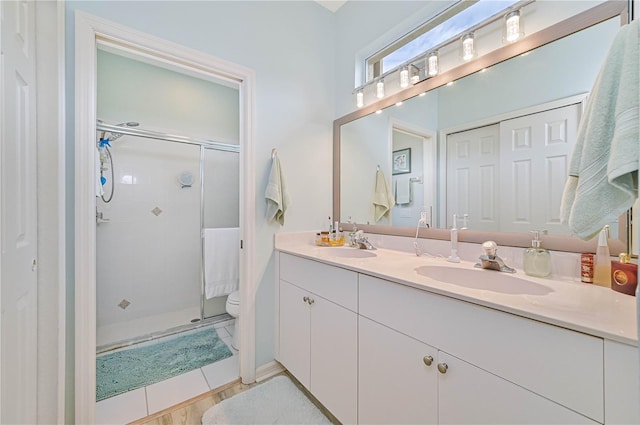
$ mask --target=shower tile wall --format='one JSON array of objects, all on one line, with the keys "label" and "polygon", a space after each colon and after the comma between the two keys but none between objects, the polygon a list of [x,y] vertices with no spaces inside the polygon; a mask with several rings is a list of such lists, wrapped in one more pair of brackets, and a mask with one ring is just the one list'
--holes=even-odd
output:
[{"label": "shower tile wall", "polygon": [[[200,210],[199,147],[130,136],[124,136],[114,142],[111,149],[115,173],[115,193],[110,204],[98,199],[98,209],[108,221],[97,226],[97,254],[98,258],[97,279],[97,318],[99,339],[101,327],[107,329],[125,321],[130,328],[135,320],[143,328],[156,324],[157,330],[166,329],[167,321],[176,320],[183,321],[174,325],[189,323],[187,319],[199,317],[201,286],[200,274],[201,252],[200,229]],[[185,171],[194,175],[194,185],[190,188],[182,188],[177,177]],[[111,189],[107,183],[105,197]],[[110,178],[110,170],[104,174]]]}]

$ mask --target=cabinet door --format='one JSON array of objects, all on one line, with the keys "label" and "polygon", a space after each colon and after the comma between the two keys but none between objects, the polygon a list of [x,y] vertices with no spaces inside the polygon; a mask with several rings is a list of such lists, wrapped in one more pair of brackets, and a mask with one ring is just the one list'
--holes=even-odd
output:
[{"label": "cabinet door", "polygon": [[[418,424],[437,423],[437,374],[436,370],[437,350],[423,343],[361,316],[359,320],[359,383],[358,414],[359,424]],[[430,366],[425,363],[425,357],[431,357],[433,360]]]},{"label": "cabinet door", "polygon": [[[439,423],[444,424],[591,424],[597,423],[534,393],[443,352],[438,352],[438,368],[447,365],[446,373],[439,373]],[[528,367],[525,363],[521,367]]]},{"label": "cabinet door", "polygon": [[605,424],[640,424],[640,409],[639,360],[638,348],[605,339]]},{"label": "cabinet door", "polygon": [[281,280],[280,285],[280,339],[279,360],[308,390],[310,381],[310,336],[309,332],[310,326],[310,319],[309,304],[303,299],[308,293],[293,285]]},{"label": "cabinet door", "polygon": [[311,315],[311,350],[310,354],[311,364],[311,392],[342,424],[355,424],[357,420],[357,365],[358,341],[357,314],[318,296],[310,294],[311,303],[310,307]]}]

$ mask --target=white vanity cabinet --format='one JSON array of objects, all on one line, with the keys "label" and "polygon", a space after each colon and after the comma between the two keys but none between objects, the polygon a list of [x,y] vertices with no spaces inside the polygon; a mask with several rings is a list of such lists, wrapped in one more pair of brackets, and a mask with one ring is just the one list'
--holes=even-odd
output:
[{"label": "white vanity cabinet", "polygon": [[278,360],[343,424],[357,423],[357,354],[358,350],[357,307],[357,273],[289,255],[280,252],[279,313],[279,351]]},{"label": "white vanity cabinet", "polygon": [[640,423],[640,385],[637,347],[615,342],[518,315],[516,311],[506,312],[362,273],[362,265],[355,271],[279,252],[279,335],[278,360],[330,411],[343,423],[378,424],[503,424],[524,423],[547,424],[619,424]]},{"label": "white vanity cabinet", "polygon": [[[415,340],[424,344],[423,348],[434,358],[431,374],[437,375],[437,396],[433,396],[433,385],[421,398],[424,404],[437,405],[437,418],[425,417],[422,422],[453,423],[595,423],[604,421],[603,372],[603,340],[597,338],[501,312],[360,274],[359,283],[360,344],[360,377],[373,372],[366,366],[383,360],[378,353],[386,345],[403,347],[413,345]],[[365,411],[376,404],[360,384],[359,416],[367,419],[371,413]],[[381,387],[386,380],[388,388],[399,388],[410,379],[420,379],[419,375],[409,373],[393,381],[392,374],[377,383]],[[363,341],[369,334],[375,338],[376,332],[362,333],[364,316],[377,324],[380,337],[375,341]],[[389,401],[382,409],[401,403],[409,392],[389,390]],[[394,366],[401,362],[413,362],[416,368],[421,367],[421,358],[401,358],[402,353],[398,353]],[[403,413],[407,419],[406,423],[415,422],[412,416],[422,413]],[[442,374],[438,368],[448,366]],[[371,344],[366,351],[361,347]]]}]

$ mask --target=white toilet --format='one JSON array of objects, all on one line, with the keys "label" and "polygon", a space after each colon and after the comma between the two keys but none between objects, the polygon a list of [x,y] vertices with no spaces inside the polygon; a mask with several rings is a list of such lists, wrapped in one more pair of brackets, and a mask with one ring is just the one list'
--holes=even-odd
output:
[{"label": "white toilet", "polygon": [[233,331],[232,340],[231,344],[234,349],[239,350],[239,314],[240,310],[239,303],[239,291],[235,291],[228,295],[226,303],[226,310],[228,314],[235,318],[235,323]]}]

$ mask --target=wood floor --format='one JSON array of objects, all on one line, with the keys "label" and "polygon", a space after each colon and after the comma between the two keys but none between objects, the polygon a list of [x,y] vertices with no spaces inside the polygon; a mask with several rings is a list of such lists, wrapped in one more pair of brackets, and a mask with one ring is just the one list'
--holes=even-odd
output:
[{"label": "wood floor", "polygon": [[[203,414],[212,406],[219,403],[224,400],[260,384],[260,383],[247,384],[242,384],[239,379],[235,381],[172,407],[159,412],[131,423],[130,425],[200,425]],[[296,385],[329,419],[334,425],[338,425],[341,423],[319,403],[295,378],[285,371],[275,376],[283,375],[290,378]]]}]

